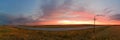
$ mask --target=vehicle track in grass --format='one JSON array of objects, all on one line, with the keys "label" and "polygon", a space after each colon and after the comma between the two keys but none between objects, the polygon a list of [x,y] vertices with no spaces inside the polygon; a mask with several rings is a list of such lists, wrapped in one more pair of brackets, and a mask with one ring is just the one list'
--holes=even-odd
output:
[{"label": "vehicle track in grass", "polygon": [[[63,27],[59,28],[40,28],[28,27],[20,26],[16,26],[14,27],[23,29],[32,30],[37,30],[50,31],[62,31],[75,30],[81,30],[94,28],[93,26],[89,27],[81,27],[69,28],[71,27],[67,28],[61,28]],[[96,26],[95,28],[100,28],[104,26],[102,26]]]}]

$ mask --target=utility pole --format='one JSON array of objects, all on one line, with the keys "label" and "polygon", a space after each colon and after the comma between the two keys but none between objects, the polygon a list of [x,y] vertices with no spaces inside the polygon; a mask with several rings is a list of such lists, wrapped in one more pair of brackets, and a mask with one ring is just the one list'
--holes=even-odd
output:
[{"label": "utility pole", "polygon": [[95,33],[96,21],[96,16],[94,16],[94,33]]},{"label": "utility pole", "polygon": [[95,30],[96,26],[96,18],[97,14],[96,16],[95,14],[94,18],[93,22],[94,20],[94,26],[93,24],[94,29],[93,27],[94,36],[94,38],[93,36],[94,40],[96,40],[96,28]]},{"label": "utility pole", "polygon": [[93,25],[94,29],[93,28],[94,36],[94,40],[98,40],[96,38],[96,24],[97,16],[106,16],[104,15],[95,15],[94,18],[94,27]]}]

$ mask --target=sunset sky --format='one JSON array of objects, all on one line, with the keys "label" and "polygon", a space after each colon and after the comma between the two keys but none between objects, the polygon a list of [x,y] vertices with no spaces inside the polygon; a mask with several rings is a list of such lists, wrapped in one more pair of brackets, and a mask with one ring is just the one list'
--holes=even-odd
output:
[{"label": "sunset sky", "polygon": [[[18,25],[22,24],[39,25],[47,25],[62,24],[93,24],[94,17],[95,15],[96,17],[96,24],[111,24],[109,25],[113,24],[111,25],[115,24],[120,25],[120,0],[0,0],[0,22],[1,26],[3,24],[13,24]],[[96,16],[97,15],[103,15],[101,16]]]}]

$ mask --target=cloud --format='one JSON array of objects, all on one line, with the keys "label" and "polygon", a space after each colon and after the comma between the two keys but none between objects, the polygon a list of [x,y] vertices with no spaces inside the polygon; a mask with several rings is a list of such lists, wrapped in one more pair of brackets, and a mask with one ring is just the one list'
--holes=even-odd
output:
[{"label": "cloud", "polygon": [[5,25],[9,24],[16,25],[24,24],[34,22],[34,20],[32,20],[32,19],[20,16],[18,16],[20,17],[16,16],[9,15],[5,13],[0,13],[0,25]]},{"label": "cloud", "polygon": [[[32,16],[32,17],[29,17],[29,16],[28,17],[26,13],[23,13],[23,15],[25,14],[26,15],[25,17],[22,17],[21,15],[14,16],[14,15],[9,15],[9,13],[0,13],[0,24],[25,24],[25,23],[31,23],[31,22],[35,22],[40,20],[33,20],[36,19],[37,17],[40,17],[40,18],[37,18],[40,19],[41,17],[39,15],[41,15],[41,13],[46,14],[44,16],[47,16],[53,12],[57,10],[58,10],[60,5],[63,5],[64,4],[64,1],[67,1],[66,3],[68,2],[67,0],[63,0],[62,1],[61,0],[59,1],[58,0],[56,1],[56,0],[41,0],[42,2],[41,1],[39,6],[40,9],[39,9],[40,11],[38,12],[38,14],[36,14],[37,12],[35,11],[36,13],[33,13],[33,15],[30,15],[30,16]],[[16,12],[15,14],[17,14]],[[59,2],[59,3],[58,2]],[[28,14],[29,15],[29,14]]]},{"label": "cloud", "polygon": [[[109,6],[110,4],[108,3],[104,1],[98,0],[100,1],[95,0],[97,1],[83,0],[40,0],[40,3],[36,3],[36,5],[35,10],[33,7],[33,11],[34,10],[32,14],[28,13],[30,12],[26,13],[22,13],[25,15],[23,16],[19,15],[17,16],[7,15],[10,13],[5,14],[7,13],[0,13],[0,24],[23,24],[35,22],[42,21],[42,22],[48,20],[46,21],[50,20],[61,19],[77,18],[82,17],[81,20],[85,18],[83,17],[85,17],[87,16],[85,15],[83,15],[87,13],[79,13],[75,15],[75,13],[68,13],[71,12],[76,12],[89,11],[97,13],[101,13],[101,10],[103,13],[104,11],[103,9],[109,7]],[[120,14],[119,13],[117,14],[111,13],[111,10],[109,10],[106,12],[106,11],[104,12],[114,14],[110,17],[112,20],[120,20]],[[107,14],[102,14],[105,15]],[[87,15],[88,16],[90,16],[90,15]],[[109,4],[108,6],[107,4],[108,4]],[[15,14],[17,14],[16,12]],[[92,14],[91,17],[92,16],[93,16]],[[31,16],[33,17],[30,17]]]},{"label": "cloud", "polygon": [[11,17],[5,14],[1,13],[0,14],[0,25],[3,24],[9,24],[13,22],[11,22],[12,18],[9,18]]},{"label": "cloud", "polygon": [[120,20],[120,14],[115,14],[110,17],[112,20]]},{"label": "cloud", "polygon": [[55,0],[50,0],[52,1],[46,0],[42,1],[45,3],[41,3],[43,4],[39,7],[41,7],[40,11],[41,9],[45,15],[52,13],[54,10],[55,12],[56,7],[56,3]]}]

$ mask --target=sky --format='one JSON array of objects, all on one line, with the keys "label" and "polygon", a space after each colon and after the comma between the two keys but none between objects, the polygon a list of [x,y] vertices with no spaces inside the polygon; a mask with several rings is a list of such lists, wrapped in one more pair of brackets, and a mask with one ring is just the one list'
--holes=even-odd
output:
[{"label": "sky", "polygon": [[[120,0],[0,0],[0,23],[1,25],[6,24],[13,24],[17,25],[28,24],[33,25],[31,24],[39,25],[43,24],[41,25],[46,24],[46,25],[49,24],[93,24],[94,15],[95,16],[96,16],[96,17],[97,21],[96,19],[97,24],[116,24],[120,25],[120,15],[119,10],[120,12],[120,6],[119,4]],[[98,16],[95,15],[101,15],[103,16]]]}]

